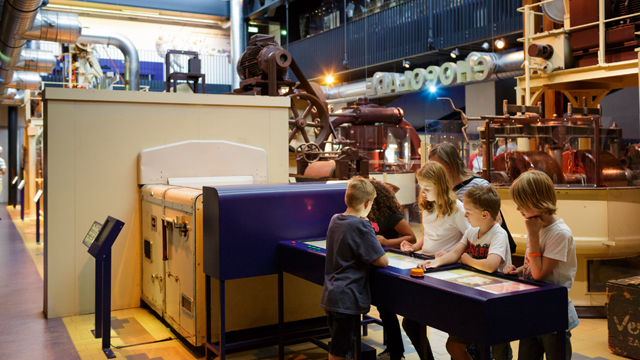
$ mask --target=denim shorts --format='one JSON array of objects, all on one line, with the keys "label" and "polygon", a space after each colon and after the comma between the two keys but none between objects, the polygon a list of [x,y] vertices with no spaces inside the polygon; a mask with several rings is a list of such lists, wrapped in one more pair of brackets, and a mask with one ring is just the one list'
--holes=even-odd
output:
[{"label": "denim shorts", "polygon": [[327,316],[328,326],[330,330],[331,338],[329,353],[334,356],[343,358],[352,359],[354,358],[358,336],[360,331],[361,315],[347,314],[329,311],[325,310]]}]

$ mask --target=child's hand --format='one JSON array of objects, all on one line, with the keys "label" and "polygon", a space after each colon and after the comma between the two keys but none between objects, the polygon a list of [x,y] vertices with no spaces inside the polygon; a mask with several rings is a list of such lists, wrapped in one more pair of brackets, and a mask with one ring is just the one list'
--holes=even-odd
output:
[{"label": "child's hand", "polygon": [[377,235],[377,238],[381,246],[387,246],[387,240],[384,236],[380,235]]},{"label": "child's hand", "polygon": [[506,265],[503,269],[503,273],[507,275],[518,275],[518,271],[516,267],[513,265]]},{"label": "child's hand", "polygon": [[423,269],[421,270],[425,270],[429,268],[436,268],[441,265],[439,263],[439,262],[436,258],[436,260],[427,260],[423,262],[418,264],[417,267]]},{"label": "child's hand", "polygon": [[401,250],[406,252],[410,252],[414,251],[413,248],[413,244],[412,244],[406,240],[402,242],[400,248]]},{"label": "child's hand", "polygon": [[469,261],[467,261],[473,258],[467,253],[463,253],[460,259],[460,263],[465,264],[463,265],[468,265]]},{"label": "child's hand", "polygon": [[542,221],[539,216],[536,216],[525,219],[525,223],[526,227],[529,234],[538,234],[541,229],[542,229],[543,225]]},{"label": "child's hand", "polygon": [[437,253],[434,256],[436,259],[441,257],[447,253],[447,251],[441,251]]}]

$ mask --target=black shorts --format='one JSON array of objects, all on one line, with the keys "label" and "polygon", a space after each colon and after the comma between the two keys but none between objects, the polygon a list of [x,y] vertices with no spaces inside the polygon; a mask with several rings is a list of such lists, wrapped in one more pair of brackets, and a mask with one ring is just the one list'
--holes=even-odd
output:
[{"label": "black shorts", "polygon": [[329,353],[334,356],[343,358],[352,359],[354,358],[357,340],[360,331],[361,315],[347,314],[329,311],[325,310],[328,318],[328,325],[331,335],[331,339]]}]

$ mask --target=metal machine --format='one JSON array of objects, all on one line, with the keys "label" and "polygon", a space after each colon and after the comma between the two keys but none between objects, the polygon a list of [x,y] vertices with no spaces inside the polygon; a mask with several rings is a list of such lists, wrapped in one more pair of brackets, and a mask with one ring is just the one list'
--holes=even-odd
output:
[{"label": "metal machine", "polygon": [[[140,191],[142,220],[142,299],[178,333],[195,346],[203,345],[206,333],[205,280],[203,271],[202,200],[202,185],[216,186],[223,185],[262,184],[267,183],[267,153],[262,149],[221,141],[188,141],[142,151],[139,156],[138,184],[142,186]],[[236,321],[232,323],[231,329],[245,328],[251,324]],[[241,292],[237,294],[230,294],[230,301],[237,301],[246,295]],[[248,286],[259,288],[264,285],[257,282]],[[253,316],[260,317],[260,313],[252,313]]]},{"label": "metal machine", "polygon": [[[366,98],[359,99],[356,105],[339,110],[336,114],[330,114],[323,92],[317,84],[308,82],[289,52],[278,45],[273,36],[261,35],[254,35],[237,65],[237,70],[242,80],[239,88],[234,90],[233,94],[252,95],[285,96],[291,97],[291,104],[289,134],[289,150],[295,154],[298,181],[325,179],[348,179],[355,175],[368,176],[370,172],[393,172],[411,169],[412,162],[419,163],[419,138],[413,129],[404,119],[402,110],[398,108],[385,108],[369,103]],[[398,150],[392,161],[384,161],[388,145]],[[298,79],[299,85],[285,77],[289,68]],[[373,143],[366,139],[375,134],[377,141]],[[340,134],[333,130],[339,127]]]}]

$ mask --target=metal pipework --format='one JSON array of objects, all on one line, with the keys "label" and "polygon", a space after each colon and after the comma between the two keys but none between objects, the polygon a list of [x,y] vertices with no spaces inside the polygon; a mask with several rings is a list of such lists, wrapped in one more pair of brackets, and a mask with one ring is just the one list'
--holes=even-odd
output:
[{"label": "metal pipework", "polygon": [[[521,67],[524,60],[524,51],[519,51],[506,54],[501,54],[478,52],[470,52],[466,59],[473,63],[479,57],[484,56],[491,59],[492,75],[483,81],[493,81],[521,76],[525,73]],[[352,101],[361,96],[366,96],[373,86],[370,81],[363,81],[335,86],[320,86],[323,92],[328,100],[337,99],[344,99]],[[373,76],[383,76],[389,73],[377,73]],[[399,74],[400,80],[404,80],[404,73]],[[477,81],[469,81],[464,84],[470,84]],[[370,93],[368,98],[373,98]]]},{"label": "metal pipework", "polygon": [[24,48],[20,54],[19,61],[12,67],[17,70],[49,73],[56,67],[56,58],[52,52]]},{"label": "metal pipework", "polygon": [[[243,8],[243,0],[230,0],[231,42],[231,64],[233,69],[237,68],[237,64],[239,63],[244,51],[244,32],[243,27],[244,23]],[[236,72],[232,72],[232,89],[236,89],[240,87],[240,77]]]},{"label": "metal pipework", "polygon": [[0,102],[1,105],[22,105],[24,101],[24,95],[25,97],[24,91],[19,91],[15,93],[15,97],[12,99],[5,99],[1,101]]},{"label": "metal pipework", "polygon": [[473,52],[469,53],[466,59],[474,61],[478,58],[482,56],[489,58],[493,64],[493,73],[501,73],[515,71],[520,71],[522,70],[521,66],[524,61],[524,53],[525,52],[521,51],[504,54],[500,54],[484,52]]},{"label": "metal pipework", "polygon": [[38,90],[40,87],[42,79],[38,73],[18,71],[14,71],[12,78],[6,85],[6,87],[11,88],[27,90]]},{"label": "metal pipework", "polygon": [[[6,0],[3,5],[0,20],[0,52],[2,55],[0,58],[0,68],[7,71],[17,62],[20,52],[25,42],[19,35],[29,29],[32,25],[37,11],[41,4],[41,0]],[[6,81],[8,77],[1,77]]]},{"label": "metal pipework", "polygon": [[3,94],[3,99],[7,100],[11,100],[14,99],[17,93],[17,90],[12,88],[6,88],[4,95]]},{"label": "metal pipework", "polygon": [[87,28],[83,28],[80,37],[78,37],[77,42],[80,43],[101,44],[114,46],[121,50],[125,58],[124,65],[125,63],[125,90],[138,91],[140,90],[140,81],[139,58],[137,50],[133,43],[128,38],[121,34],[112,32],[102,31],[98,31]]},{"label": "metal pipework", "polygon": [[47,11],[42,10],[38,12],[33,20],[33,25],[21,33],[21,38],[28,40],[48,41],[62,43],[74,44],[81,34],[82,28],[78,18],[78,14]]}]

